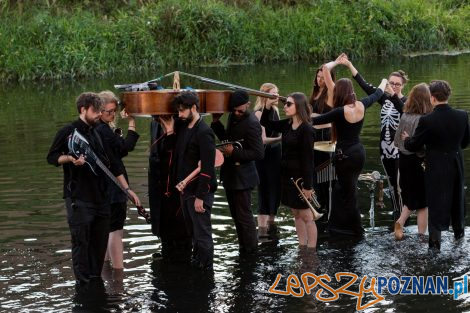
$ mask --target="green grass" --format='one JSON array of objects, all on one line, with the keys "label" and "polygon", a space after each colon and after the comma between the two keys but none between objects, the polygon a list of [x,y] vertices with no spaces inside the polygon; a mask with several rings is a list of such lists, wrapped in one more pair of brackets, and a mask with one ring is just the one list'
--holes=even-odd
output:
[{"label": "green grass", "polygon": [[352,57],[370,58],[403,55],[415,52],[442,50],[466,49],[470,47],[470,6],[459,1],[385,0],[311,0],[295,1],[279,0],[249,1],[245,0],[219,1],[214,0],[110,1],[93,2],[54,0],[36,2],[26,8],[22,1],[13,1],[0,0],[0,81],[11,81],[41,79],[58,79],[105,76],[117,72],[121,73],[151,71],[166,66],[189,65],[222,65],[226,64],[329,59],[344,51]]}]

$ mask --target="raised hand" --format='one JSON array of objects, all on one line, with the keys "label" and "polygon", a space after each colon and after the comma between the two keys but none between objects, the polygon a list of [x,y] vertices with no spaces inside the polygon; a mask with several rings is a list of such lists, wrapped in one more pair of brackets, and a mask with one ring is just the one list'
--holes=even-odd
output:
[{"label": "raised hand", "polygon": [[158,121],[163,128],[166,133],[169,134],[173,133],[174,129],[174,120],[173,115],[161,115],[158,117]]},{"label": "raised hand", "polygon": [[213,122],[218,122],[222,116],[224,114],[222,113],[212,113],[212,122],[215,123]]},{"label": "raised hand", "polygon": [[347,56],[344,52],[342,53],[336,58],[335,62],[338,64],[343,64],[343,65],[345,64],[341,62],[348,61],[348,57]]},{"label": "raised hand", "polygon": [[390,95],[391,96],[392,96],[396,93],[395,92],[391,86],[391,85],[387,83],[385,88],[384,92]]}]

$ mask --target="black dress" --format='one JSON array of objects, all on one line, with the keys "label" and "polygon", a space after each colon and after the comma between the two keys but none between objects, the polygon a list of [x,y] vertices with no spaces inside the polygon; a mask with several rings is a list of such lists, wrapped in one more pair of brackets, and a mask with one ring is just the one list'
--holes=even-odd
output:
[{"label": "black dress", "polygon": [[[275,143],[265,145],[265,149],[264,158],[255,162],[260,182],[258,186],[258,213],[265,215],[276,215],[280,204],[281,194],[281,185],[280,181],[281,177],[281,145],[280,141]],[[280,134],[269,127],[265,127],[266,138],[272,138],[279,137]],[[275,121],[279,121],[279,115],[276,110],[270,110],[270,114],[269,119]]]},{"label": "black dress", "polygon": [[425,150],[423,149],[415,153],[409,151],[404,148],[404,143],[401,137],[402,132],[405,131],[411,136],[413,136],[419,120],[422,115],[416,114],[405,113],[401,116],[400,123],[396,132],[394,142],[400,151],[399,154],[399,183],[401,191],[401,196],[403,205],[406,205],[409,210],[417,210],[427,207],[425,192],[425,186],[424,169],[422,165],[424,161]]},{"label": "black dress", "polygon": [[[317,177],[318,173],[329,165],[331,161],[331,156],[329,152],[314,150],[315,169],[314,172],[314,187],[317,199],[322,207],[318,211],[325,213],[317,224],[321,232],[325,228],[329,210],[329,192],[330,182],[328,181],[318,182]],[[331,127],[317,129],[313,127],[315,142],[322,141],[331,141]],[[320,98],[313,101],[312,112],[321,114],[329,112],[332,108],[325,103],[322,108],[320,105]]]},{"label": "black dress", "polygon": [[297,179],[302,177],[304,190],[313,188],[313,171],[314,165],[313,146],[314,140],[313,133],[313,129],[310,124],[302,123],[296,130],[292,129],[292,124],[290,119],[286,119],[279,121],[274,121],[269,119],[271,109],[265,109],[261,117],[261,125],[282,133],[282,150],[281,173],[281,203],[286,206],[296,209],[308,209],[308,205],[299,197],[299,192],[291,180],[291,178]]},{"label": "black dress", "polygon": [[[362,236],[364,232],[361,222],[361,218],[360,211],[357,206],[357,184],[358,178],[363,168],[365,160],[365,151],[363,146],[360,141],[359,137],[363,124],[363,119],[355,123],[351,123],[346,120],[344,114],[344,107],[338,107],[323,115],[313,118],[313,124],[323,124],[333,122],[336,128],[337,134],[337,139],[335,155],[334,159],[338,181],[333,191],[332,204],[332,210],[329,221],[329,230],[331,234],[337,234],[358,236]],[[365,107],[374,102],[383,94],[382,90],[378,89],[375,93],[361,100]]]}]

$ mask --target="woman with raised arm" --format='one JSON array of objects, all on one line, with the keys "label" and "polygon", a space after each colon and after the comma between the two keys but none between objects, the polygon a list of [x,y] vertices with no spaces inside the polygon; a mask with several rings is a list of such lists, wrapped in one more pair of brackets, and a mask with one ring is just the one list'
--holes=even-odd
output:
[{"label": "woman with raised arm", "polygon": [[[380,150],[381,160],[394,192],[390,192],[393,208],[394,221],[399,218],[401,209],[397,187],[398,183],[398,161],[399,155],[398,150],[394,143],[394,139],[406,98],[402,92],[405,85],[408,81],[408,78],[404,71],[400,70],[390,73],[386,87],[385,92],[377,101],[381,106],[380,116],[381,122],[380,145]],[[359,73],[353,65],[348,59],[346,55],[342,54],[337,60],[338,63],[345,65],[350,69],[353,77],[362,89],[369,95],[373,94],[377,88],[368,83]],[[371,102],[366,109],[373,104]]]},{"label": "woman with raised arm", "polygon": [[[329,112],[333,107],[333,93],[335,77],[334,71],[331,69],[337,64],[331,61],[328,65],[332,79],[327,82],[324,78],[324,74],[322,69],[323,65],[316,70],[313,85],[312,92],[309,99],[309,103],[312,109],[312,117]],[[320,171],[329,168],[331,161],[331,156],[329,152],[314,150],[315,167],[314,186],[318,200],[321,206],[320,210],[325,213],[328,213],[330,205],[329,202],[329,193],[330,181],[320,181],[317,176]],[[314,130],[315,141],[331,141],[331,123],[313,126]],[[324,218],[320,219],[317,223],[320,233],[326,228],[327,218],[328,214],[324,214]]]},{"label": "woman with raised arm", "polygon": [[312,211],[309,208],[308,204],[299,197],[299,191],[290,178],[298,179],[302,177],[303,183],[301,189],[304,196],[308,199],[313,198],[313,145],[314,141],[313,130],[310,120],[311,111],[306,96],[302,93],[295,92],[289,95],[284,105],[284,110],[287,118],[279,121],[273,120],[273,108],[265,107],[262,113],[260,123],[266,128],[282,134],[281,188],[281,203],[291,208],[293,215],[299,243],[301,248],[306,248],[316,249],[317,239],[317,229]]},{"label": "woman with raised arm", "polygon": [[[338,179],[333,192],[332,212],[330,213],[329,226],[330,234],[362,236],[364,232],[361,222],[360,212],[357,206],[357,184],[358,178],[363,168],[365,160],[365,151],[363,146],[360,141],[359,135],[363,124],[365,108],[380,98],[383,94],[387,81],[385,78],[373,94],[359,101],[356,98],[351,80],[344,78],[336,81],[333,94],[333,102],[334,108],[329,112],[313,118],[313,125],[317,124],[332,123],[332,140],[336,142],[336,147],[334,160]],[[323,66],[323,71],[326,81],[331,80],[328,66]]]},{"label": "woman with raised arm", "polygon": [[[333,62],[329,63],[330,74],[333,79],[327,82],[326,83],[322,69],[323,65],[316,70],[315,77],[313,84],[312,92],[309,99],[309,103],[311,107],[313,115],[321,114],[329,112],[333,107],[333,92],[335,77],[335,75],[331,68],[337,65]],[[331,122],[323,125],[314,125],[315,141],[327,141],[331,139]]]},{"label": "woman with raised arm", "polygon": [[[275,217],[280,204],[281,190],[280,177],[281,153],[281,138],[280,133],[270,128],[262,127],[262,138],[265,151],[263,160],[255,161],[260,181],[258,188],[258,238],[269,237],[268,233],[276,233]],[[256,103],[254,109],[255,115],[260,121],[262,112],[265,108],[274,109],[269,112],[271,113],[270,120],[278,121],[280,118],[278,106],[278,98],[271,99],[264,97],[257,97]],[[265,92],[275,95],[279,93],[277,86],[271,83],[264,83],[259,90]]]},{"label": "woman with raised arm", "polygon": [[[103,103],[102,114],[100,119],[100,123],[96,128],[106,143],[113,149],[107,153],[111,153],[120,160],[129,154],[128,152],[133,151],[139,136],[136,130],[135,119],[123,111],[121,117],[127,119],[128,123],[127,137],[123,137],[122,130],[114,126],[119,100],[113,92],[109,91],[103,91],[98,94]],[[111,262],[113,269],[123,269],[123,229],[126,218],[127,206],[127,195],[120,190],[116,185],[110,184],[108,189],[109,199],[111,207],[111,222],[108,243],[105,260]],[[123,176],[128,180],[126,171]]]},{"label": "woman with raised arm", "polygon": [[424,149],[415,153],[405,149],[404,142],[401,137],[402,132],[405,131],[411,136],[413,136],[421,116],[430,113],[433,109],[430,99],[431,95],[427,84],[422,83],[413,87],[405,104],[399,125],[395,134],[394,143],[398,147],[400,156],[399,159],[399,181],[403,203],[403,207],[400,218],[396,220],[395,225],[394,234],[396,240],[402,240],[404,236],[403,227],[413,210],[417,210],[418,235],[423,236],[426,231],[427,226],[428,212],[426,201],[425,192],[424,170],[423,165],[425,153]]}]

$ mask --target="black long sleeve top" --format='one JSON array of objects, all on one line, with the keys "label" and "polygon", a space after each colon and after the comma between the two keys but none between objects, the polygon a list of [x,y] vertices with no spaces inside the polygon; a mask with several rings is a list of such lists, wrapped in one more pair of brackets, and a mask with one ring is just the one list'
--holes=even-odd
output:
[{"label": "black long sleeve top", "polygon": [[[377,101],[382,107],[388,99],[392,103],[395,110],[402,114],[403,112],[404,103],[405,103],[408,97],[404,96],[400,99],[396,93],[392,96],[384,92],[383,94]],[[353,77],[362,89],[369,95],[373,94],[378,88],[369,83],[358,73]],[[370,107],[375,101],[366,105],[366,109]]]},{"label": "black long sleeve top", "polygon": [[[128,155],[128,153],[134,149],[140,134],[134,131],[129,130],[126,137],[124,138],[114,132],[108,124],[100,120],[100,123],[96,126],[96,130],[102,138],[105,148],[107,149],[106,154],[111,155],[115,158],[122,170],[127,181],[128,181],[127,173],[122,158]],[[110,203],[119,203],[127,201],[127,195],[117,186],[111,182],[109,190],[109,199]]]},{"label": "black long sleeve top", "polygon": [[470,127],[468,119],[468,113],[462,110],[452,109],[447,103],[435,106],[433,112],[423,116],[419,120],[417,127],[413,136],[405,139],[404,146],[408,150],[414,152],[426,145],[426,153],[433,151],[438,151],[442,153],[457,152],[467,147],[470,142]]},{"label": "black long sleeve top", "polygon": [[[337,132],[337,147],[344,147],[352,145],[360,142],[359,136],[363,125],[363,119],[355,123],[351,123],[346,120],[344,114],[344,107],[338,107],[333,109],[329,112],[318,116],[312,119],[313,124],[316,125],[334,122],[335,127]],[[369,106],[383,95],[383,91],[377,88],[374,93],[360,100],[363,104],[365,108]]]},{"label": "black long sleeve top", "polygon": [[242,190],[256,187],[259,183],[259,177],[256,168],[255,161],[260,160],[264,157],[264,148],[262,140],[262,131],[260,123],[253,112],[246,112],[242,117],[238,119],[231,113],[228,118],[226,130],[220,121],[214,122],[210,125],[219,139],[233,141],[243,140],[242,145],[243,149],[234,149],[231,155],[226,157],[221,169],[220,175],[223,185],[226,190]]},{"label": "black long sleeve top", "polygon": [[[398,127],[403,108],[407,98],[404,96],[400,99],[396,94],[392,96],[385,93],[376,101],[381,105],[380,117],[381,121],[380,148],[381,155],[386,157],[388,159],[393,159],[398,158],[398,149],[394,144],[394,139],[397,127]],[[354,78],[363,90],[369,95],[373,94],[378,89],[366,81],[358,72]],[[367,104],[366,109],[370,107],[374,102]]]},{"label": "black long sleeve top", "polygon": [[[63,198],[70,198],[74,201],[80,201],[85,205],[91,207],[99,207],[106,203],[107,189],[108,181],[104,174],[98,168],[98,175],[95,175],[88,164],[81,166],[76,166],[69,162],[62,165],[64,174]],[[124,174],[124,170],[119,161],[112,155],[107,155],[104,141],[101,138],[101,142],[95,137],[100,135],[88,125],[80,119],[78,119],[58,131],[54,139],[47,156],[48,163],[52,165],[59,166],[58,160],[60,156],[70,154],[68,147],[68,141],[75,128],[86,138],[95,153],[105,165],[109,166],[110,171],[116,176]],[[102,142],[104,146],[101,146]]]},{"label": "black long sleeve top", "polygon": [[242,145],[244,149],[234,149],[232,154],[227,161],[233,163],[238,162],[243,163],[263,159],[264,155],[264,148],[261,135],[262,131],[258,120],[253,112],[247,113],[245,116],[238,120],[234,118],[232,113],[229,114],[226,131],[220,120],[211,124],[211,126],[219,140],[224,141],[224,140],[233,141],[243,140]]},{"label": "black long sleeve top", "polygon": [[292,124],[291,119],[285,119],[278,121],[270,119],[272,109],[264,109],[260,121],[261,125],[269,128],[282,134],[282,157],[283,171],[288,172],[294,168],[302,173],[303,185],[306,190],[313,188],[314,156],[313,148],[314,138],[313,129],[311,125],[302,122],[296,130],[292,129]]}]

